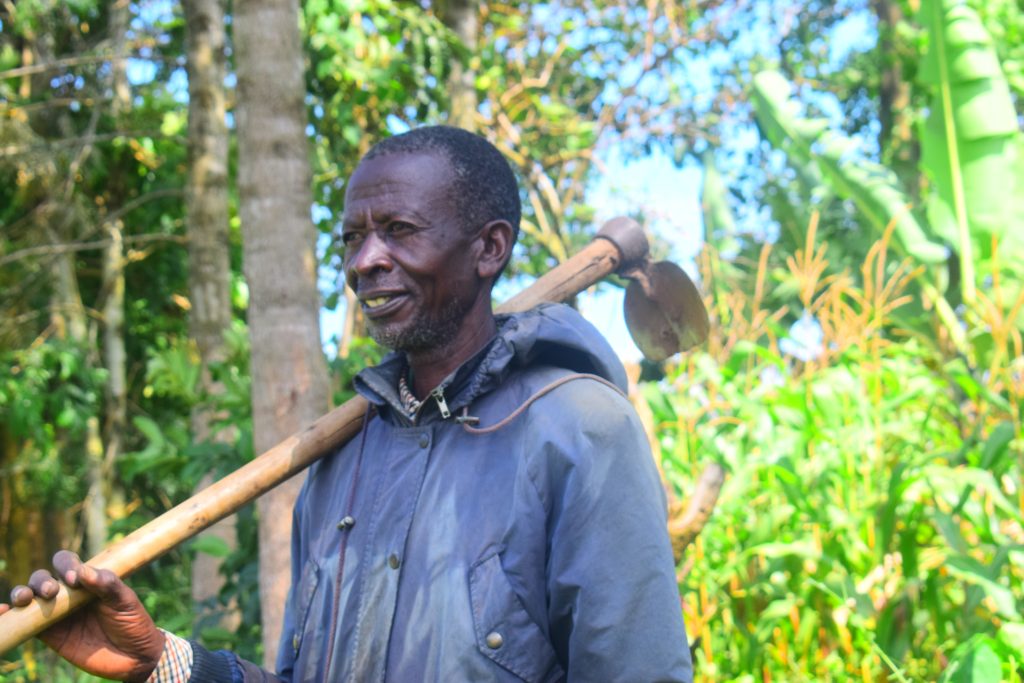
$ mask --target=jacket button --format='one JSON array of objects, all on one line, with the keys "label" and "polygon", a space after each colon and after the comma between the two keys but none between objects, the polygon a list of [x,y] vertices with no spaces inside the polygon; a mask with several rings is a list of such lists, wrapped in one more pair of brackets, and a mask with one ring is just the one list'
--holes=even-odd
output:
[{"label": "jacket button", "polygon": [[499,649],[503,644],[503,637],[500,633],[496,632],[491,632],[485,637],[485,642],[488,647],[492,649]]},{"label": "jacket button", "polygon": [[292,642],[294,652],[298,652],[299,647],[300,643],[300,639],[298,634],[294,634]]},{"label": "jacket button", "polygon": [[425,434],[420,436],[419,443],[419,448],[427,448],[429,444],[429,436]]},{"label": "jacket button", "polygon": [[400,560],[397,554],[392,553],[388,559],[388,565],[393,569],[398,569],[400,565]]}]

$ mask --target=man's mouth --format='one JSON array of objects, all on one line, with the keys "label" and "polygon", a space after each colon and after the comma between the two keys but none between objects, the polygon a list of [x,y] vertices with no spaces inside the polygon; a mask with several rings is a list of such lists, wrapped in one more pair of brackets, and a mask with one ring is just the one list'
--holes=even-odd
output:
[{"label": "man's mouth", "polygon": [[363,310],[366,315],[371,318],[389,314],[398,308],[405,297],[403,293],[399,292],[379,294],[360,298],[360,302]]}]

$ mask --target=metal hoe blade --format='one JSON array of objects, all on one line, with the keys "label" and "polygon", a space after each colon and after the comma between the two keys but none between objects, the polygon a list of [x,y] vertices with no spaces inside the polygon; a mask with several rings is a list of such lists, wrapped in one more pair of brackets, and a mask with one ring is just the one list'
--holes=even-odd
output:
[{"label": "metal hoe blade", "polygon": [[632,337],[644,356],[653,361],[665,360],[676,353],[690,349],[706,340],[709,333],[708,314],[698,289],[681,268],[667,261],[649,263],[623,274],[631,280],[626,292],[624,305],[626,322]]}]

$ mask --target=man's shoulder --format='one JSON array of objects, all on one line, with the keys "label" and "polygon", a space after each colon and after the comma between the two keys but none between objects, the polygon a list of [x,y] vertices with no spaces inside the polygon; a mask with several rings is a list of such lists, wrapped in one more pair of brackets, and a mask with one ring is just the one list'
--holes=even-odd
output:
[{"label": "man's shoulder", "polygon": [[571,431],[595,432],[624,429],[630,432],[641,428],[635,410],[623,390],[611,381],[596,374],[576,372],[562,367],[536,366],[510,376],[506,390],[514,396],[514,401],[526,411],[525,421],[541,433],[545,431],[541,426],[554,422]]},{"label": "man's shoulder", "polygon": [[628,402],[622,389],[607,379],[595,373],[581,372],[560,366],[539,364],[526,368],[518,368],[503,379],[501,383],[492,393],[501,398],[502,402],[512,400],[520,402],[531,398],[530,404],[542,401],[546,405],[565,404],[570,407],[577,404],[579,399],[590,398],[594,400],[618,404],[622,401]]}]

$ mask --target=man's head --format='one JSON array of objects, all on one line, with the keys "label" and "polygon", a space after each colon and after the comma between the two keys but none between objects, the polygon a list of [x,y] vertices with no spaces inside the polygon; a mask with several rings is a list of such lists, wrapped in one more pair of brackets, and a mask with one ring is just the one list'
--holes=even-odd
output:
[{"label": "man's head", "polygon": [[513,174],[499,152],[483,139],[458,129],[438,127],[421,129],[381,142],[363,158],[350,180],[346,194],[346,207],[342,235],[345,246],[344,268],[348,284],[357,294],[371,334],[382,345],[415,354],[457,353],[493,325],[490,307],[490,288],[510,257],[520,215],[518,193]]},{"label": "man's head", "polygon": [[459,128],[447,126],[430,126],[412,130],[406,133],[384,139],[369,150],[361,162],[395,154],[431,153],[447,159],[452,175],[450,187],[451,200],[464,229],[471,231],[479,228],[487,222],[498,219],[507,221],[513,228],[513,243],[517,239],[521,220],[521,202],[515,177],[507,161],[496,147],[482,137]]}]

